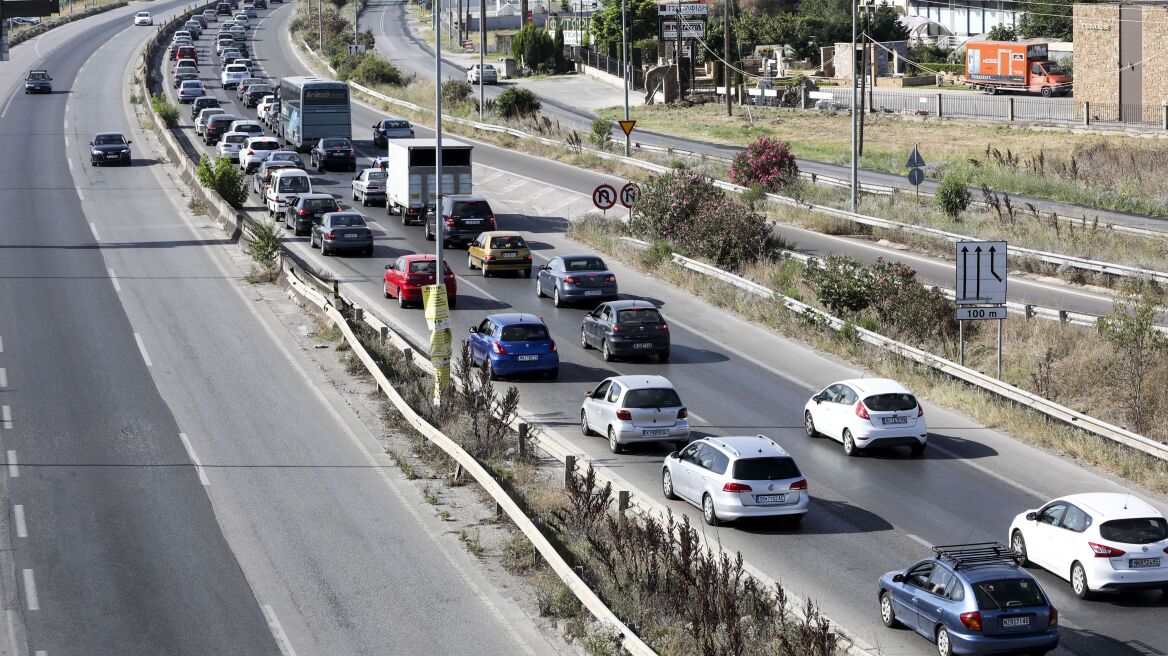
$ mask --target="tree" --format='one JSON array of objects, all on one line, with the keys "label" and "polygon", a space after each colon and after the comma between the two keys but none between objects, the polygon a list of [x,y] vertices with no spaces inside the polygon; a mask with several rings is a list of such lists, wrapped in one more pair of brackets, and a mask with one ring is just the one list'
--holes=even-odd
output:
[{"label": "tree", "polygon": [[945,175],[937,189],[935,199],[937,204],[947,216],[956,219],[966,210],[972,200],[972,196],[968,190],[964,178],[960,175],[952,172]]},{"label": "tree", "polygon": [[1101,339],[1111,345],[1114,355],[1107,367],[1107,371],[1121,403],[1125,408],[1128,420],[1134,430],[1143,431],[1151,418],[1145,407],[1146,380],[1168,350],[1168,338],[1154,326],[1158,307],[1151,298],[1127,293],[1124,298],[1116,301],[1112,313],[1098,319],[1096,326]]},{"label": "tree", "polygon": [[564,55],[564,33],[562,24],[557,24],[553,42],[554,48],[554,62],[555,72],[560,73],[564,72],[566,68],[566,63]]},{"label": "tree", "polygon": [[810,260],[804,272],[804,278],[814,290],[819,301],[835,316],[846,317],[860,312],[867,308],[871,301],[871,274],[864,265],[852,257],[832,254],[821,260]]},{"label": "tree", "polygon": [[994,26],[987,34],[987,39],[991,41],[1017,41],[1017,33],[1014,29],[1002,24]]},{"label": "tree", "polygon": [[[639,40],[656,36],[658,23],[658,9],[655,0],[626,0],[628,14],[627,25],[627,39],[629,43]],[[591,33],[596,43],[620,45],[622,27],[621,0],[606,0],[602,8],[592,16]]]},{"label": "tree", "polygon": [[512,39],[512,54],[516,59],[520,59],[524,65],[533,70],[549,68],[554,65],[554,43],[546,28],[529,23],[519,30]]},{"label": "tree", "polygon": [[878,42],[903,41],[908,39],[908,28],[899,20],[899,15],[890,5],[882,4],[873,12],[864,14],[863,30],[871,38]]}]

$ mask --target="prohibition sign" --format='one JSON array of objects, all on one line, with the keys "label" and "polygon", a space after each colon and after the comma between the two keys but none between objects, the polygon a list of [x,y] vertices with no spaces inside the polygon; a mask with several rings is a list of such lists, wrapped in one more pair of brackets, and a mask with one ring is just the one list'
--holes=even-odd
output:
[{"label": "prohibition sign", "polygon": [[639,187],[634,183],[630,182],[623,186],[620,192],[619,200],[624,207],[631,209],[635,203],[639,195]]},{"label": "prohibition sign", "polygon": [[616,204],[617,198],[617,193],[614,187],[608,184],[601,184],[594,189],[592,196],[592,200],[597,208],[605,211],[611,208]]}]

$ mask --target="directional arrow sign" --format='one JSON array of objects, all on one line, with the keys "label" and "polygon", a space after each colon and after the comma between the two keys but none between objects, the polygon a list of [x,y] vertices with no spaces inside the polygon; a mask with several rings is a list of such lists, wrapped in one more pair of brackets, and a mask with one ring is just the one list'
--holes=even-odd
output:
[{"label": "directional arrow sign", "polygon": [[914,145],[914,148],[911,153],[905,166],[907,168],[922,168],[926,166],[926,164],[919,152],[918,147]]},{"label": "directional arrow sign", "polygon": [[1007,273],[1006,259],[1007,251],[1007,242],[957,242],[956,247],[956,279],[955,284],[957,305],[1000,305],[1006,303]]},{"label": "directional arrow sign", "polygon": [[618,123],[627,137],[631,135],[631,132],[635,126],[636,120],[619,120]]}]

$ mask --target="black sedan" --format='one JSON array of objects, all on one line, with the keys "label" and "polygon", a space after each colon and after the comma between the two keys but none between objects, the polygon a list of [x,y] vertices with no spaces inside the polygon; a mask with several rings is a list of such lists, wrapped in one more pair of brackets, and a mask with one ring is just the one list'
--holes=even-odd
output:
[{"label": "black sedan", "polygon": [[310,166],[321,172],[331,169],[340,170],[356,171],[356,151],[348,138],[322,138],[310,153]]},{"label": "black sedan", "polygon": [[652,303],[641,300],[618,300],[601,304],[584,318],[581,328],[581,345],[584,349],[599,348],[605,361],[611,361],[620,356],[643,356],[656,355],[659,362],[669,361],[670,335],[668,325]]},{"label": "black sedan", "polygon": [[51,77],[46,70],[40,69],[34,69],[29,72],[25,80],[25,93],[52,93]]},{"label": "black sedan", "polygon": [[130,147],[131,141],[126,139],[123,134],[114,132],[98,133],[90,143],[91,151],[91,165],[96,166],[109,163],[131,165],[131,151]]},{"label": "black sedan", "polygon": [[390,119],[384,119],[372,126],[373,132],[373,141],[375,146],[387,146],[389,139],[405,139],[414,138],[415,134],[408,120],[392,118]]}]

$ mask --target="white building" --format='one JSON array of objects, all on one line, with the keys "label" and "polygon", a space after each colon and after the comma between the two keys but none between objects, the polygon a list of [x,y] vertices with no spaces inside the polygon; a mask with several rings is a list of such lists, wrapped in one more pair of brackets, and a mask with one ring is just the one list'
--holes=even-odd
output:
[{"label": "white building", "polygon": [[[888,0],[886,4],[895,8],[905,17],[920,17],[941,26],[951,35],[962,37],[984,34],[995,26],[1000,25],[1015,28],[1019,16],[1018,3],[1004,0]],[[877,6],[886,2],[882,0],[860,0],[861,5]],[[934,33],[939,30],[929,30]]]}]

